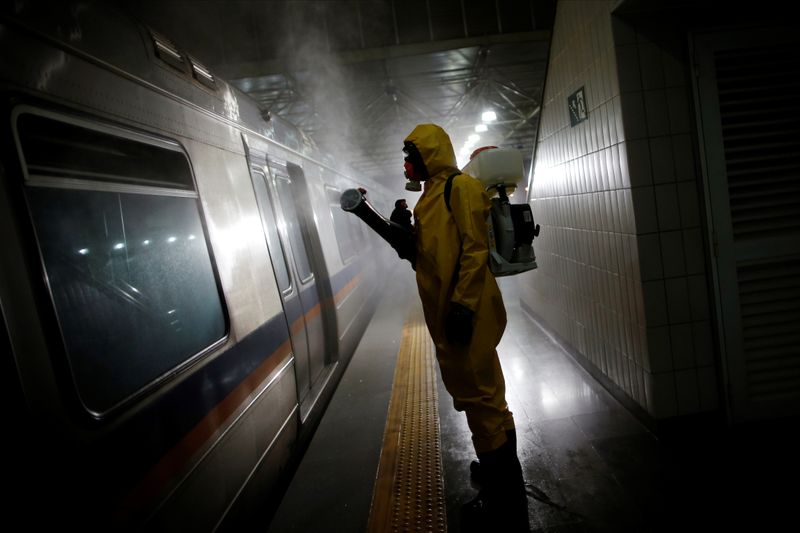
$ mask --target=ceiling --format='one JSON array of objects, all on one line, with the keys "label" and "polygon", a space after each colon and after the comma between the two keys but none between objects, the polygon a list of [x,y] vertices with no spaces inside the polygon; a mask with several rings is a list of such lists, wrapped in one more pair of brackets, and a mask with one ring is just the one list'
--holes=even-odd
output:
[{"label": "ceiling", "polygon": [[442,125],[449,133],[458,154],[486,110],[494,110],[498,119],[489,123],[474,147],[490,144],[520,149],[529,164],[535,141],[556,0],[423,0],[209,1],[163,0],[156,1],[122,2],[133,15],[170,38],[206,64],[216,74],[251,95],[262,109],[295,123],[319,147],[345,159],[356,173],[402,187],[402,140],[417,123],[433,122]]}]

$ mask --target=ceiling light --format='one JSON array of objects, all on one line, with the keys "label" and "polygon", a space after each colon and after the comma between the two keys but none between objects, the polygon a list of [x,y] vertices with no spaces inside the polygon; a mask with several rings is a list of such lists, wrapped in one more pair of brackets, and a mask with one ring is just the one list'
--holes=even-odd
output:
[{"label": "ceiling light", "polygon": [[479,140],[480,140],[480,136],[477,134],[474,133],[469,135],[468,140],[469,142],[474,144],[475,143]]},{"label": "ceiling light", "polygon": [[497,119],[496,114],[494,111],[486,111],[482,113],[482,117],[481,117],[483,122],[491,122]]},{"label": "ceiling light", "polygon": [[475,126],[474,130],[479,133],[484,132],[485,132],[488,130],[488,126],[484,124],[479,124]]}]

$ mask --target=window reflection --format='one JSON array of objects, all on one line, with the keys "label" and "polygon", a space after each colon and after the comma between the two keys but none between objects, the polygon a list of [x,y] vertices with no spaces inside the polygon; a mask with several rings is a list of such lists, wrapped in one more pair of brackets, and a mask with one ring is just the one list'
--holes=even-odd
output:
[{"label": "window reflection", "polygon": [[198,200],[188,160],[177,143],[85,119],[25,108],[16,117],[15,130],[25,168],[26,194],[76,390],[89,410],[102,414],[221,339],[225,336],[226,320],[207,245],[204,239]]},{"label": "window reflection", "polygon": [[[252,176],[258,204],[261,216],[262,226],[267,237],[269,252],[271,254],[272,262],[279,288],[283,294],[290,288],[289,269],[282,243],[277,232],[276,218],[268,191],[265,176],[259,172],[254,172]],[[281,223],[279,227],[282,232],[285,232],[285,226]]]},{"label": "window reflection", "polygon": [[335,234],[336,239],[342,261],[345,262],[356,255],[356,250],[359,245],[363,246],[366,240],[361,232],[360,224],[357,218],[344,211],[341,207],[340,199],[341,193],[337,190],[329,187],[327,191],[329,206],[333,221]]},{"label": "window reflection", "polygon": [[87,407],[101,413],[222,337],[225,332],[224,316],[206,244],[202,239],[190,238],[203,233],[196,200],[192,198],[30,187],[28,193],[40,247],[75,381]]},{"label": "window reflection", "polygon": [[312,273],[299,220],[295,207],[295,199],[292,193],[291,186],[291,182],[286,178],[278,176],[276,181],[279,199],[280,198],[292,251],[300,279],[304,281],[311,277]]}]

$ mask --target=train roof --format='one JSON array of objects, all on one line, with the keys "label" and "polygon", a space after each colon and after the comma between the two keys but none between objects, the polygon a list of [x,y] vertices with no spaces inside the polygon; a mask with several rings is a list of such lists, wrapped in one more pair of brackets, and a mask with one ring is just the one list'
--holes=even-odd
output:
[{"label": "train roof", "polygon": [[139,22],[121,7],[112,3],[66,1],[60,2],[34,1],[30,2],[10,2],[0,9],[0,17],[50,40],[54,44],[92,59],[142,83],[155,87],[218,116],[222,117],[305,155],[329,164],[330,157],[320,152],[310,139],[295,126],[279,117],[262,112],[251,98],[204,66],[201,59],[192,56],[168,37]]}]

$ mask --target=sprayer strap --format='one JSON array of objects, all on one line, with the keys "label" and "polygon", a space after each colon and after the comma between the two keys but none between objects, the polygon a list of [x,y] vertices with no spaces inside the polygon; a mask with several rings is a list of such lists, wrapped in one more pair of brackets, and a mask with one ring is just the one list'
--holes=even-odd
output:
[{"label": "sprayer strap", "polygon": [[448,211],[451,211],[450,201],[453,179],[462,172],[456,172],[448,176],[445,186],[444,193],[444,198],[446,206]]}]

